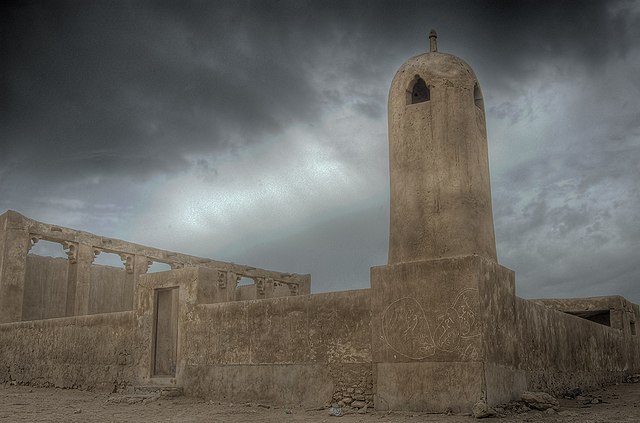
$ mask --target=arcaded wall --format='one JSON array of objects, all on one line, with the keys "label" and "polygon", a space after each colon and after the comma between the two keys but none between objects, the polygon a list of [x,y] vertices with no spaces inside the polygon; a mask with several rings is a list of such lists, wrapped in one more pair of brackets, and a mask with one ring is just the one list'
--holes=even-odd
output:
[{"label": "arcaded wall", "polygon": [[[166,263],[173,269],[188,267],[205,267],[217,272],[215,279],[217,287],[226,295],[218,301],[235,301],[235,287],[242,277],[255,280],[255,289],[246,293],[258,298],[269,298],[279,294],[273,288],[280,285],[289,287],[289,295],[309,294],[310,290],[310,275],[291,274],[202,258],[157,249],[32,220],[12,211],[8,211],[0,216],[0,323],[21,321],[27,318],[49,317],[58,314],[59,310],[42,312],[35,311],[42,295],[38,282],[30,288],[25,286],[29,248],[41,240],[62,244],[68,259],[65,310],[65,316],[133,310],[134,289],[140,275],[145,274],[153,262]],[[102,253],[117,254],[125,267],[123,271],[103,268],[93,264],[96,256]],[[26,287],[35,291],[26,293],[27,302],[33,302],[35,306],[27,305],[31,309],[23,311]]]},{"label": "arcaded wall", "polygon": [[0,383],[14,382],[40,386],[54,386],[64,388],[82,388],[113,389],[114,385],[131,380],[134,373],[136,340],[135,332],[136,320],[133,312],[124,312],[101,315],[93,315],[0,324]]},{"label": "arcaded wall", "polygon": [[213,304],[201,304],[193,307],[181,338],[184,363],[183,385],[187,394],[228,400],[233,402],[246,401],[263,401],[274,404],[296,404],[302,406],[320,406],[332,400],[359,400],[373,402],[373,385],[371,367],[370,290],[354,291]]},{"label": "arcaded wall", "polygon": [[[46,257],[35,255],[28,255],[25,277],[22,313],[22,320],[31,320],[64,317],[66,312],[68,273],[69,264],[67,259]],[[126,277],[126,271],[122,268],[99,265],[92,265],[90,269],[88,304],[88,314],[106,313],[133,310],[133,280]]]}]

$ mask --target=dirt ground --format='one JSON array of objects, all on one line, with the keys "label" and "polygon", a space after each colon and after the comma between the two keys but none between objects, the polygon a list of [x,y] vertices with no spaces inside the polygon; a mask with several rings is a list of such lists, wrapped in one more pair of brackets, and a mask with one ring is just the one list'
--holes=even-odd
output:
[{"label": "dirt ground", "polygon": [[[184,397],[151,399],[130,404],[128,398],[112,394],[75,390],[21,386],[0,385],[0,421],[13,422],[279,422],[334,422],[338,423],[359,422],[425,422],[458,423],[479,421],[470,416],[398,412],[368,411],[364,414],[349,413],[341,417],[329,416],[328,410],[310,410],[279,408],[258,404],[221,404],[216,402]],[[582,394],[578,399],[561,399],[559,412],[549,413],[534,410],[518,414],[505,411],[505,417],[482,418],[482,422],[578,422],[583,423],[640,422],[640,383],[616,385]]]}]

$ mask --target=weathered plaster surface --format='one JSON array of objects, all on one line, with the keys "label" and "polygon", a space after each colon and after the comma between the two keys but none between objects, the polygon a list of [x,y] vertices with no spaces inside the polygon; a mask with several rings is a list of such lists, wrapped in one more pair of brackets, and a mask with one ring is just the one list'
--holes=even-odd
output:
[{"label": "weathered plaster surface", "polygon": [[[390,86],[388,111],[389,125],[390,181],[390,221],[389,264],[455,256],[478,254],[496,260],[496,253],[491,202],[486,130],[483,106],[474,105],[474,86],[479,83],[472,70],[463,60],[448,54],[433,52],[412,57],[399,68]],[[407,104],[407,93],[416,77],[422,78],[430,88],[431,100],[416,104]]]},{"label": "weathered plaster surface", "polygon": [[115,313],[0,324],[0,381],[67,388],[85,388],[112,389],[117,385],[130,383],[133,379],[136,362],[136,320],[133,312]]}]

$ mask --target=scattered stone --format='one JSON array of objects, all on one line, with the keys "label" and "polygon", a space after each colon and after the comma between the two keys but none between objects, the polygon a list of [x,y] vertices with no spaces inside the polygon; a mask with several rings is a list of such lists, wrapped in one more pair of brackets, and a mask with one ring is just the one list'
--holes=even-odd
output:
[{"label": "scattered stone", "polygon": [[476,402],[472,408],[472,413],[475,418],[479,419],[493,416],[495,413],[486,403],[484,400],[480,400]]},{"label": "scattered stone", "polygon": [[598,398],[595,398],[591,400],[590,403],[593,404],[597,404],[601,402]]},{"label": "scattered stone", "polygon": [[586,401],[587,399],[586,397],[579,395],[575,397],[576,400],[580,402]]},{"label": "scattered stone", "polygon": [[344,414],[341,407],[337,406],[337,404],[334,404],[329,410],[329,415],[331,416],[338,417],[342,417]]},{"label": "scattered stone", "polygon": [[366,403],[362,401],[356,400],[358,401],[353,401],[350,405],[351,407],[360,409],[366,406]]},{"label": "scattered stone", "polygon": [[73,413],[75,414],[79,414],[83,411],[80,409],[75,409]]},{"label": "scattered stone", "polygon": [[367,410],[367,406],[365,403],[365,406],[361,408],[356,412],[359,414],[366,414]]},{"label": "scattered stone", "polygon": [[552,408],[548,408],[545,412],[546,414],[550,414],[551,415],[556,414],[556,411]]},{"label": "scattered stone", "polygon": [[518,413],[525,413],[531,411],[531,408],[526,405],[522,404],[518,409]]},{"label": "scattered stone", "polygon": [[559,403],[557,399],[547,393],[543,392],[536,392],[524,391],[521,396],[521,400],[526,403],[529,407],[544,411],[550,408],[557,410],[559,409]]},{"label": "scattered stone", "polygon": [[144,399],[142,400],[143,404],[145,404],[157,401],[159,400],[160,396],[156,395],[157,396],[151,396]]},{"label": "scattered stone", "polygon": [[630,375],[626,377],[626,382],[629,383],[640,383],[640,374],[633,374],[635,375]]},{"label": "scattered stone", "polygon": [[354,399],[350,397],[346,397],[342,399],[343,402],[348,405],[349,404],[351,404],[354,400]]},{"label": "scattered stone", "polygon": [[582,394],[582,389],[578,387],[570,389],[569,390],[565,392],[564,396],[568,399],[575,399]]}]

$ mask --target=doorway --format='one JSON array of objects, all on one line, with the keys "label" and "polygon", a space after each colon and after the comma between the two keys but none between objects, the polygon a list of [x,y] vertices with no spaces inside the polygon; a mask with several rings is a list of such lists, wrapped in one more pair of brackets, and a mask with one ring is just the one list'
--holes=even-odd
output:
[{"label": "doorway", "polygon": [[178,326],[178,287],[173,288],[159,289],[155,289],[154,348],[152,376],[156,377],[175,377],[176,372],[177,354]]}]

